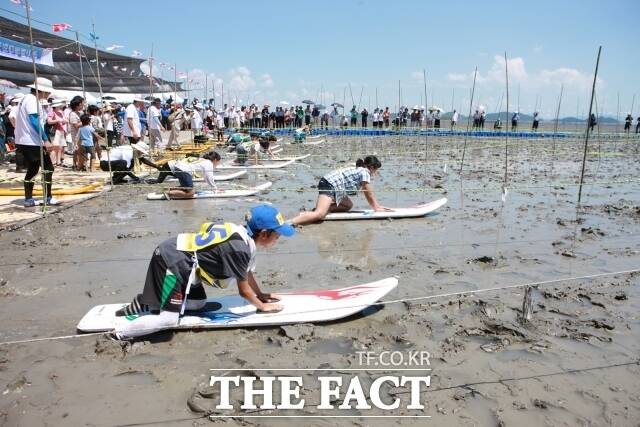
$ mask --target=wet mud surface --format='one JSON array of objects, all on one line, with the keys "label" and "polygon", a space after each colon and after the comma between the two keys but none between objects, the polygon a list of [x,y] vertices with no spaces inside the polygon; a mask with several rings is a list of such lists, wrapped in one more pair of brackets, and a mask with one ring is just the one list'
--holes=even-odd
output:
[{"label": "wet mud surface", "polygon": [[[387,206],[406,206],[446,196],[449,204],[427,218],[387,221],[330,222],[304,227],[293,239],[280,239],[275,247],[258,255],[258,277],[265,291],[341,287],[398,275],[399,286],[386,300],[430,296],[640,268],[640,215],[637,144],[625,139],[591,142],[580,209],[576,204],[583,140],[509,140],[507,193],[503,204],[504,140],[467,140],[464,167],[459,175],[464,139],[335,138],[323,147],[286,146],[285,153],[312,153],[311,157],[285,170],[255,173],[239,182],[246,186],[270,180],[275,183],[269,193],[241,200],[147,201],[144,197],[154,186],[122,186],[105,195],[0,236],[0,338],[0,342],[74,334],[77,321],[94,305],[129,301],[141,289],[150,255],[159,242],[180,232],[197,230],[202,221],[242,221],[245,212],[259,201],[272,202],[288,217],[315,204],[317,179],[335,167],[353,163],[358,156],[376,153],[384,165],[374,184],[380,202]],[[260,377],[263,368],[319,368],[350,378],[350,368],[361,368],[356,351],[422,350],[430,352],[431,385],[422,395],[432,419],[398,418],[392,422],[399,425],[568,425],[636,425],[640,416],[640,367],[636,363],[640,350],[638,274],[621,274],[540,286],[533,290],[533,316],[527,324],[520,321],[523,287],[392,303],[334,323],[270,328],[164,333],[131,343],[120,343],[98,336],[0,346],[0,424],[10,426],[211,425],[389,425],[389,420],[369,418],[319,419],[215,418],[216,391],[208,386],[211,369],[243,369]],[[384,400],[403,395],[403,390],[384,389]],[[317,390],[302,393],[309,403],[319,401]],[[363,384],[381,373],[360,371]],[[339,412],[355,416],[383,413],[352,410]],[[356,207],[366,207],[363,196],[357,196]],[[416,411],[399,410],[393,414],[416,415]],[[323,414],[312,409],[291,414]]]}]

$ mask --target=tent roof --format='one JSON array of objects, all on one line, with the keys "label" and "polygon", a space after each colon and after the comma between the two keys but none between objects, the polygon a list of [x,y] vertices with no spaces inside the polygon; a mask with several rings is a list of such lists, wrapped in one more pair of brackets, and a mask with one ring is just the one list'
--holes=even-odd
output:
[{"label": "tent roof", "polygon": [[[144,59],[130,57],[99,50],[97,62],[95,47],[79,44],[83,60],[81,69],[77,43],[73,40],[33,28],[34,45],[41,48],[53,49],[54,67],[38,64],[37,69],[39,77],[46,77],[53,81],[54,88],[66,90],[82,90],[82,74],[86,91],[99,92],[98,77],[98,67],[103,92],[124,93],[148,93],[150,89],[150,78],[139,69]],[[34,83],[33,68],[31,63],[0,56],[0,78],[6,79],[22,86]],[[0,16],[0,36],[23,43],[29,43],[29,26]],[[153,92],[165,92],[174,91],[174,83],[154,77]],[[175,83],[177,91],[182,91],[180,83]]]}]

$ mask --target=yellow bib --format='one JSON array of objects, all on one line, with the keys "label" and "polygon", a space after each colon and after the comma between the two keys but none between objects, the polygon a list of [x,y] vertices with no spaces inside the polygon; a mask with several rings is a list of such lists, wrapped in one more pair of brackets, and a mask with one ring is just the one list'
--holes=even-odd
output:
[{"label": "yellow bib", "polygon": [[232,224],[230,223],[219,224],[209,223],[203,223],[198,233],[182,233],[177,236],[177,249],[181,251],[190,252],[195,252],[206,248],[210,246],[219,244],[229,239],[232,234]]},{"label": "yellow bib", "polygon": [[[218,224],[210,223],[203,223],[198,233],[182,233],[178,235],[176,245],[178,250],[193,253],[206,248],[217,245],[229,239],[233,233],[231,223]],[[196,271],[202,281],[209,285],[224,288],[227,284],[222,280],[217,279],[209,275],[202,269],[198,267]]]}]

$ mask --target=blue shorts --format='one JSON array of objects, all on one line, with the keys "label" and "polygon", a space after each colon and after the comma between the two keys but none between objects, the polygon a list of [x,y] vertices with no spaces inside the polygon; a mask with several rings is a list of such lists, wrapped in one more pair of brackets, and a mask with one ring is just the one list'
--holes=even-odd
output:
[{"label": "blue shorts", "polygon": [[179,180],[179,184],[181,188],[193,188],[193,178],[191,174],[187,172],[177,169],[173,171],[173,175]]}]

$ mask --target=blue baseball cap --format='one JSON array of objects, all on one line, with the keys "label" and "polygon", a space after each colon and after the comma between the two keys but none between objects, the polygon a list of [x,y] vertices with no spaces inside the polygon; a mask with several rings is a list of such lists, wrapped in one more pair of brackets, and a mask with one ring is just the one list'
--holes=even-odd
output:
[{"label": "blue baseball cap", "polygon": [[256,233],[262,230],[272,230],[283,236],[288,237],[295,235],[295,229],[291,224],[285,223],[284,218],[278,210],[272,206],[264,204],[252,208],[246,217],[248,234],[251,236]]}]

